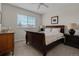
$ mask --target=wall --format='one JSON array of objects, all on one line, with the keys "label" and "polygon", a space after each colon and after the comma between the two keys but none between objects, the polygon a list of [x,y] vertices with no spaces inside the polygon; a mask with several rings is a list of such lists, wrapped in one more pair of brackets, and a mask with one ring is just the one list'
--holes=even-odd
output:
[{"label": "wall", "polygon": [[[3,12],[2,19],[2,26],[11,27],[12,29],[13,31],[14,29],[15,35],[15,39],[16,41],[21,40],[25,40],[25,31],[23,30],[27,30],[38,31],[39,27],[42,22],[41,21],[41,15],[27,10],[17,7],[13,6],[9,4],[2,4],[2,14]],[[19,28],[17,25],[17,14],[21,14],[26,15],[34,16],[37,18],[36,22],[37,20],[36,25],[37,25],[35,29],[31,29]]]},{"label": "wall", "polygon": [[1,10],[1,2],[0,4],[0,12]]},{"label": "wall", "polygon": [[43,15],[43,25],[54,25],[52,24],[51,23],[51,17],[54,16],[59,16],[59,24],[68,24],[72,22],[77,23],[79,24],[79,4],[67,5],[63,5],[63,3],[60,7],[60,5],[52,7],[52,9],[51,10],[47,10],[47,13]]},{"label": "wall", "polygon": [[1,2],[0,4],[0,24],[1,22]]}]

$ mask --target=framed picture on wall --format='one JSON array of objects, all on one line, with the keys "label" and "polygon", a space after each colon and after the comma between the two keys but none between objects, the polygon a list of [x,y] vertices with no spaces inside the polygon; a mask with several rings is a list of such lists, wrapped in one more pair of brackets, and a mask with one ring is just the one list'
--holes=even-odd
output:
[{"label": "framed picture on wall", "polygon": [[52,17],[51,18],[51,24],[58,24],[58,16],[54,16]]}]

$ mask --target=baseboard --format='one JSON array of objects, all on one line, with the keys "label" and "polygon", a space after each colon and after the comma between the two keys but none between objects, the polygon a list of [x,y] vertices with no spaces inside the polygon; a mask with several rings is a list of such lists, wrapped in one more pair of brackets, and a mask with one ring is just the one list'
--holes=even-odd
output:
[{"label": "baseboard", "polygon": [[14,42],[24,41],[26,39],[15,39]]}]

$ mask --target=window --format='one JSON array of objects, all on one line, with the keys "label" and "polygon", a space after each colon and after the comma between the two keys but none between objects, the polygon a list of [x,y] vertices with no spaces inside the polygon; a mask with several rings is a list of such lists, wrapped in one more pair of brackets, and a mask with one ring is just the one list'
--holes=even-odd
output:
[{"label": "window", "polygon": [[31,27],[29,28],[33,27],[36,27],[36,17],[30,16],[21,15],[17,15],[17,24],[22,27]]}]

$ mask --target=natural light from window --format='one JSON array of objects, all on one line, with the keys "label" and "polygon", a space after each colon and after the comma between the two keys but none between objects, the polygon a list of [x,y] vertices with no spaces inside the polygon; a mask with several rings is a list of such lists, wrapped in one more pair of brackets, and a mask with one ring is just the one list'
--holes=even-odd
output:
[{"label": "natural light from window", "polygon": [[17,22],[18,26],[23,27],[32,28],[36,27],[36,17],[32,16],[21,15],[17,15]]}]

